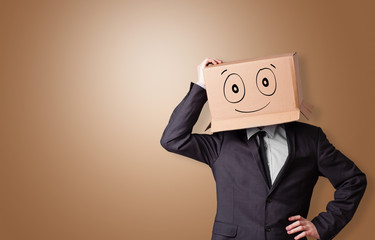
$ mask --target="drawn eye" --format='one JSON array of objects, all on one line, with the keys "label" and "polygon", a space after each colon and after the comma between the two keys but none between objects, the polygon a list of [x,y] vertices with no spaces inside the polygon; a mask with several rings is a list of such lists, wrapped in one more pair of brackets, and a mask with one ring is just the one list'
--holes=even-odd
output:
[{"label": "drawn eye", "polygon": [[229,74],[224,83],[223,92],[224,92],[224,96],[228,102],[233,103],[237,103],[241,101],[244,98],[245,94],[245,88],[244,83],[242,79],[238,74],[234,73],[230,74],[230,76]]},{"label": "drawn eye", "polygon": [[259,70],[256,76],[256,84],[258,89],[263,95],[270,96],[274,94],[276,90],[277,87],[276,78],[272,70],[268,68],[263,68]]}]

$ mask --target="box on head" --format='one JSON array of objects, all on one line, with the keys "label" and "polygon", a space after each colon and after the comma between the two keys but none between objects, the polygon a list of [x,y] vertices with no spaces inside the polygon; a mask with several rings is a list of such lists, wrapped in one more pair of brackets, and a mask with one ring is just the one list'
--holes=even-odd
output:
[{"label": "box on head", "polygon": [[302,99],[302,91],[299,74],[297,54],[295,52],[281,55],[243,60],[208,66],[204,69],[204,76],[206,87],[209,107],[211,115],[211,131],[214,132],[247,128],[277,124],[286,122],[295,121],[300,118],[300,111],[308,119],[313,107]]}]

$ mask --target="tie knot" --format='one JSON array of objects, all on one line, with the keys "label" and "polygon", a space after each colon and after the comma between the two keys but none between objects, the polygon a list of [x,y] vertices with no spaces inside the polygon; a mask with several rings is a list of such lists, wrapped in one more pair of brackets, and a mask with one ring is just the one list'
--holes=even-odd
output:
[{"label": "tie knot", "polygon": [[260,138],[264,138],[264,137],[266,134],[266,132],[264,131],[259,131],[255,134],[258,134]]}]

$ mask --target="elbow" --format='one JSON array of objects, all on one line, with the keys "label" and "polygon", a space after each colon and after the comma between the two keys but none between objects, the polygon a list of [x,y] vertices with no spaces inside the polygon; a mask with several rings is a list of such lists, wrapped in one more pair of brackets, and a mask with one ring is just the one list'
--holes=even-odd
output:
[{"label": "elbow", "polygon": [[169,140],[163,135],[160,141],[161,146],[166,150],[170,152],[174,152],[172,145],[170,140]]},{"label": "elbow", "polygon": [[160,141],[161,146],[165,149],[170,152],[177,153],[181,153],[179,152],[183,151],[184,147],[187,142],[188,141],[184,138],[173,138],[169,137],[167,138],[163,135]]},{"label": "elbow", "polygon": [[367,178],[365,174],[363,172],[362,178],[362,182],[363,190],[364,192],[367,186]]},{"label": "elbow", "polygon": [[357,175],[357,180],[355,186],[357,190],[357,194],[360,196],[360,200],[362,198],[364,194],[367,187],[367,178],[365,174],[363,173],[359,174],[361,175]]},{"label": "elbow", "polygon": [[367,186],[367,178],[365,174],[363,172],[360,176],[360,185],[358,189],[360,197],[359,200],[360,201],[363,197],[365,193]]},{"label": "elbow", "polygon": [[168,144],[167,140],[163,137],[160,139],[160,143],[163,148],[167,150],[168,150]]}]

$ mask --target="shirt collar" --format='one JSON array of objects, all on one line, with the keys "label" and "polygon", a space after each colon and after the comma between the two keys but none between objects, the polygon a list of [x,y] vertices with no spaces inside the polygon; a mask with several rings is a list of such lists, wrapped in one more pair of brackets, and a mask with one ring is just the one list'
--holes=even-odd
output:
[{"label": "shirt collar", "polygon": [[275,124],[277,125],[273,125],[265,126],[261,129],[257,127],[251,128],[246,129],[247,135],[247,139],[250,139],[253,135],[259,131],[264,131],[272,138],[274,137],[277,127],[279,127],[279,125]]}]

